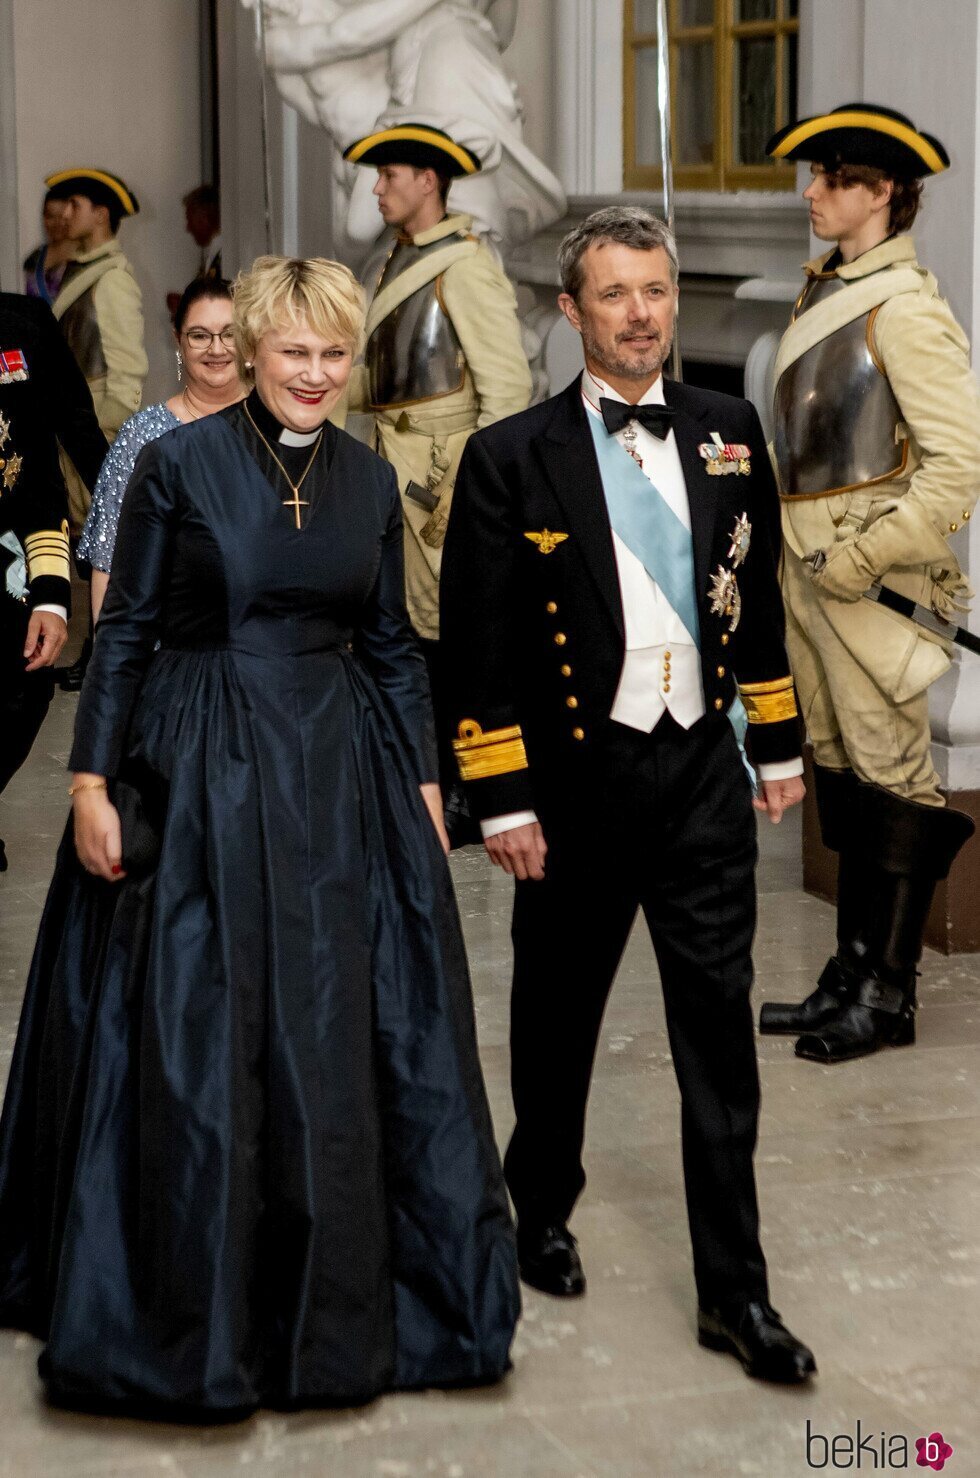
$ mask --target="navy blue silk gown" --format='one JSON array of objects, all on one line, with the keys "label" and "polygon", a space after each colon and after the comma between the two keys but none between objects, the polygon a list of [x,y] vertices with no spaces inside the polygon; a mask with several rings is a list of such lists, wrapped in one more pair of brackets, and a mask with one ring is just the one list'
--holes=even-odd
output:
[{"label": "navy blue silk gown", "polygon": [[520,1304],[513,1234],[477,1056],[469,979],[448,869],[418,788],[437,771],[425,671],[404,611],[400,505],[392,469],[348,435],[329,427],[309,481],[303,529],[259,465],[237,409],[169,432],[142,451],[125,499],[109,589],[78,714],[71,768],[112,777],[142,799],[123,853],[143,860],[116,886],[86,875],[66,834],[40,928],[0,1126],[0,1320],[45,1339],[40,1368],[54,1400],[219,1420],[265,1405],[357,1404],[385,1390],[494,1381],[504,1373]]}]

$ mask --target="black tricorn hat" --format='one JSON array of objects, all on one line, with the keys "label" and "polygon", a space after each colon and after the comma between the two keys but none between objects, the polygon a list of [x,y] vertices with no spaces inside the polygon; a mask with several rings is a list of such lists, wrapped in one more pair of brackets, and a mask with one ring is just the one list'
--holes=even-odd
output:
[{"label": "black tricorn hat", "polygon": [[857,102],[843,105],[828,113],[797,121],[778,131],[767,143],[767,155],[778,159],[807,160],[829,165],[844,164],[864,165],[880,169],[894,177],[918,177],[938,173],[949,167],[949,155],[938,139],[917,129],[910,119],[900,112],[875,104]]},{"label": "black tricorn hat", "polygon": [[411,122],[381,129],[351,144],[342,156],[351,163],[374,166],[405,164],[420,169],[430,168],[448,179],[479,173],[482,167],[479,157],[468,148],[452,139],[450,135],[429,125]]},{"label": "black tricorn hat", "polygon": [[133,216],[139,213],[139,204],[135,195],[119,177],[105,170],[88,167],[75,167],[58,171],[46,177],[44,182],[47,188],[57,187],[60,194],[76,193],[90,199],[94,205],[114,206],[127,216]]}]

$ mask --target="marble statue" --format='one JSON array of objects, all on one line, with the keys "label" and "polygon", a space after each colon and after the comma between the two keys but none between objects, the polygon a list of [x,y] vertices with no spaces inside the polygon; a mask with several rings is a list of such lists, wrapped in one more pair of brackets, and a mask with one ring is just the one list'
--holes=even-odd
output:
[{"label": "marble statue", "polygon": [[[512,39],[519,0],[264,0],[265,55],[283,97],[310,121],[327,130],[337,147],[335,175],[346,202],[346,230],[352,246],[362,248],[377,237],[379,225],[371,172],[343,164],[339,150],[375,128],[412,120],[439,126],[475,150],[485,162],[484,173],[453,183],[451,208],[473,214],[476,229],[491,239],[505,257],[510,247],[528,239],[565,213],[565,196],[559,181],[524,142],[522,103],[500,55]],[[260,0],[241,0],[252,10]]]}]

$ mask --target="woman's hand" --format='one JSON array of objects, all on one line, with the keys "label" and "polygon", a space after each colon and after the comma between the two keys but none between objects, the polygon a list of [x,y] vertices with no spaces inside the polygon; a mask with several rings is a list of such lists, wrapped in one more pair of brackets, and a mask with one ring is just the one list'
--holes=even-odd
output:
[{"label": "woman's hand", "polygon": [[431,818],[444,853],[448,855],[450,851],[450,843],[444,820],[444,813],[441,789],[438,783],[431,782],[420,785],[420,790]]},{"label": "woman's hand", "polygon": [[73,798],[74,832],[76,851],[82,866],[92,875],[110,882],[119,882],[125,875],[121,865],[122,847],[120,818],[116,809],[109,800],[106,789],[95,784],[101,777],[79,774],[74,777],[75,794]]}]

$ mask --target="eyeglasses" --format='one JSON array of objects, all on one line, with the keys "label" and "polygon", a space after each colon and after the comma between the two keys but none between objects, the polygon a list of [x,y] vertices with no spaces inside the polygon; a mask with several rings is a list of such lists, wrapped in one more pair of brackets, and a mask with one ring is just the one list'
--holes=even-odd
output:
[{"label": "eyeglasses", "polygon": [[216,338],[225,348],[235,348],[234,330],[230,327],[216,333],[210,333],[201,327],[195,327],[185,331],[185,336],[189,344],[199,350],[208,350]]}]

